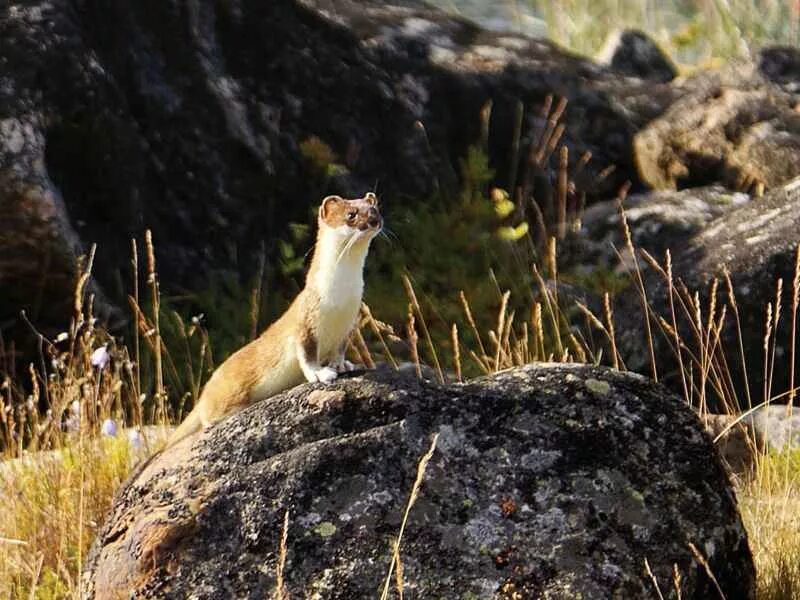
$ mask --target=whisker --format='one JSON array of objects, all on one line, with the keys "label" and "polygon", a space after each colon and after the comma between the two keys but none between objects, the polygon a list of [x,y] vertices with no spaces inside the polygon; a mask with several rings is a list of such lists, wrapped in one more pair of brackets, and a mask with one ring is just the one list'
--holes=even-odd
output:
[{"label": "whisker", "polygon": [[336,261],[335,266],[337,266],[343,257],[349,250],[355,242],[359,233],[356,230],[350,237],[347,241],[342,249],[339,254]]},{"label": "whisker", "polygon": [[314,250],[316,248],[317,242],[315,241],[310,248],[304,255],[304,262],[308,257]]},{"label": "whisker", "polygon": [[396,243],[383,231],[382,231],[378,234],[385,239],[390,246],[392,246]]},{"label": "whisker", "polygon": [[388,237],[388,235],[391,235],[395,240],[399,242],[399,238],[391,229],[384,225],[381,232],[382,233]]}]

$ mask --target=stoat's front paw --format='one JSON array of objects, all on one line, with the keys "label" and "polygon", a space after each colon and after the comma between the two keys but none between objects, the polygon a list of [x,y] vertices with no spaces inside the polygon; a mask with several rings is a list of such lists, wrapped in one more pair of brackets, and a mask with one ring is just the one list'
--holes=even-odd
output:
[{"label": "stoat's front paw", "polygon": [[338,374],[336,370],[330,367],[323,367],[315,372],[316,380],[324,384],[328,384],[336,380]]},{"label": "stoat's front paw", "polygon": [[355,364],[348,360],[344,359],[334,366],[339,374],[346,373],[354,370],[357,368]]}]

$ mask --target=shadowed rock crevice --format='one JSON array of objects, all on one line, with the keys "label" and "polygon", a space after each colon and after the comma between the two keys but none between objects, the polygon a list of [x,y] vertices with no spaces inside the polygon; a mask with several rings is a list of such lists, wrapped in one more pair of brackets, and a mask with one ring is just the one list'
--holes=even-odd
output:
[{"label": "shadowed rock crevice", "polygon": [[94,545],[82,582],[86,598],[105,598],[122,589],[143,598],[201,595],[208,598],[265,597],[273,592],[284,511],[290,512],[285,580],[291,597],[357,598],[374,596],[387,573],[391,539],[397,534],[419,461],[437,432],[438,442],[408,524],[401,551],[406,588],[427,597],[472,594],[476,597],[651,597],[654,589],[642,566],[645,556],[660,582],[671,583],[673,563],[681,570],[683,598],[705,598],[714,593],[712,584],[689,550],[689,541],[701,550],[728,598],[752,598],[755,571],[727,476],[696,417],[680,400],[638,376],[585,366],[545,365],[515,369],[463,385],[441,386],[382,370],[338,381],[334,386],[304,385],[262,402],[177,445],[159,457],[122,490]]}]

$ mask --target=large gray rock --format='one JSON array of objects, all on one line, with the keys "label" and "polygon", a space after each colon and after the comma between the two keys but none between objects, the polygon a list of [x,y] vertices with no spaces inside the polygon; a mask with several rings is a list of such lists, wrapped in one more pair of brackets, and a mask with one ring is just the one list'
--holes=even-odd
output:
[{"label": "large gray rock", "polygon": [[405,532],[400,553],[407,596],[418,598],[652,598],[656,593],[643,565],[646,558],[663,590],[671,589],[673,565],[681,572],[682,598],[715,598],[714,586],[689,549],[690,542],[703,554],[728,600],[753,597],[755,575],[747,539],[726,474],[696,416],[679,399],[641,377],[589,366],[543,365],[515,369],[463,385],[441,386],[382,370],[327,386],[304,385],[254,406],[181,443],[152,462],[122,491],[95,542],[82,579],[83,598],[110,598],[119,593],[138,597],[264,598],[273,595],[284,511],[290,511],[285,579],[289,597],[343,599],[376,597],[387,573],[392,538],[397,535],[419,461],[437,433],[438,442]]},{"label": "large gray rock", "polygon": [[635,175],[631,152],[632,135],[679,92],[627,79],[543,41],[486,30],[412,0],[385,3],[374,0],[234,0],[227,2],[25,0],[0,6],[0,214],[5,225],[0,236],[0,285],[13,293],[0,296],[0,323],[7,339],[21,307],[46,333],[64,325],[75,276],[75,260],[93,241],[99,244],[94,273],[110,299],[127,303],[131,238],[152,227],[157,246],[163,290],[184,293],[206,288],[211,274],[236,272],[242,278],[256,272],[259,245],[266,239],[269,251],[290,222],[307,222],[310,208],[327,192],[360,194],[378,184],[384,199],[420,200],[456,188],[460,160],[480,136],[480,110],[492,99],[489,147],[501,177],[508,177],[517,102],[525,107],[521,147],[542,135],[541,107],[548,93],[569,99],[564,139],[576,160],[586,149],[594,155],[586,176],[615,163],[617,171],[605,180],[606,190]]},{"label": "large gray rock", "polygon": [[[706,227],[713,220],[750,201],[750,195],[728,190],[722,186],[715,185],[678,191],[655,191],[630,195],[624,202],[625,214],[633,243],[636,248],[643,249],[661,260],[668,249],[677,250]],[[619,263],[618,252],[625,254],[626,240],[618,200],[611,200],[597,203],[587,208],[581,218],[581,228],[577,236],[567,242],[568,248],[578,252],[570,260],[591,269],[606,269]],[[629,268],[627,262],[620,267]]]}]

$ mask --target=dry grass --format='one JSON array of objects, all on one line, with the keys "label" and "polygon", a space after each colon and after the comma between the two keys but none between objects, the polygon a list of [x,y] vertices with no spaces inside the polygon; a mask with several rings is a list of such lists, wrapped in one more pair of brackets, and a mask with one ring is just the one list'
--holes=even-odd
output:
[{"label": "dry grass", "polygon": [[749,536],[758,575],[758,600],[790,600],[800,597],[800,510],[800,450],[795,449],[782,452],[772,452],[760,457],[754,477],[741,485],[739,491],[740,508]]},{"label": "dry grass", "polygon": [[4,508],[0,513],[0,598],[78,598],[78,574],[90,544],[110,505],[114,492],[127,475],[133,452],[126,438],[81,441],[77,440],[66,443],[60,450],[41,455],[32,455],[23,460],[0,463],[0,504]]}]

